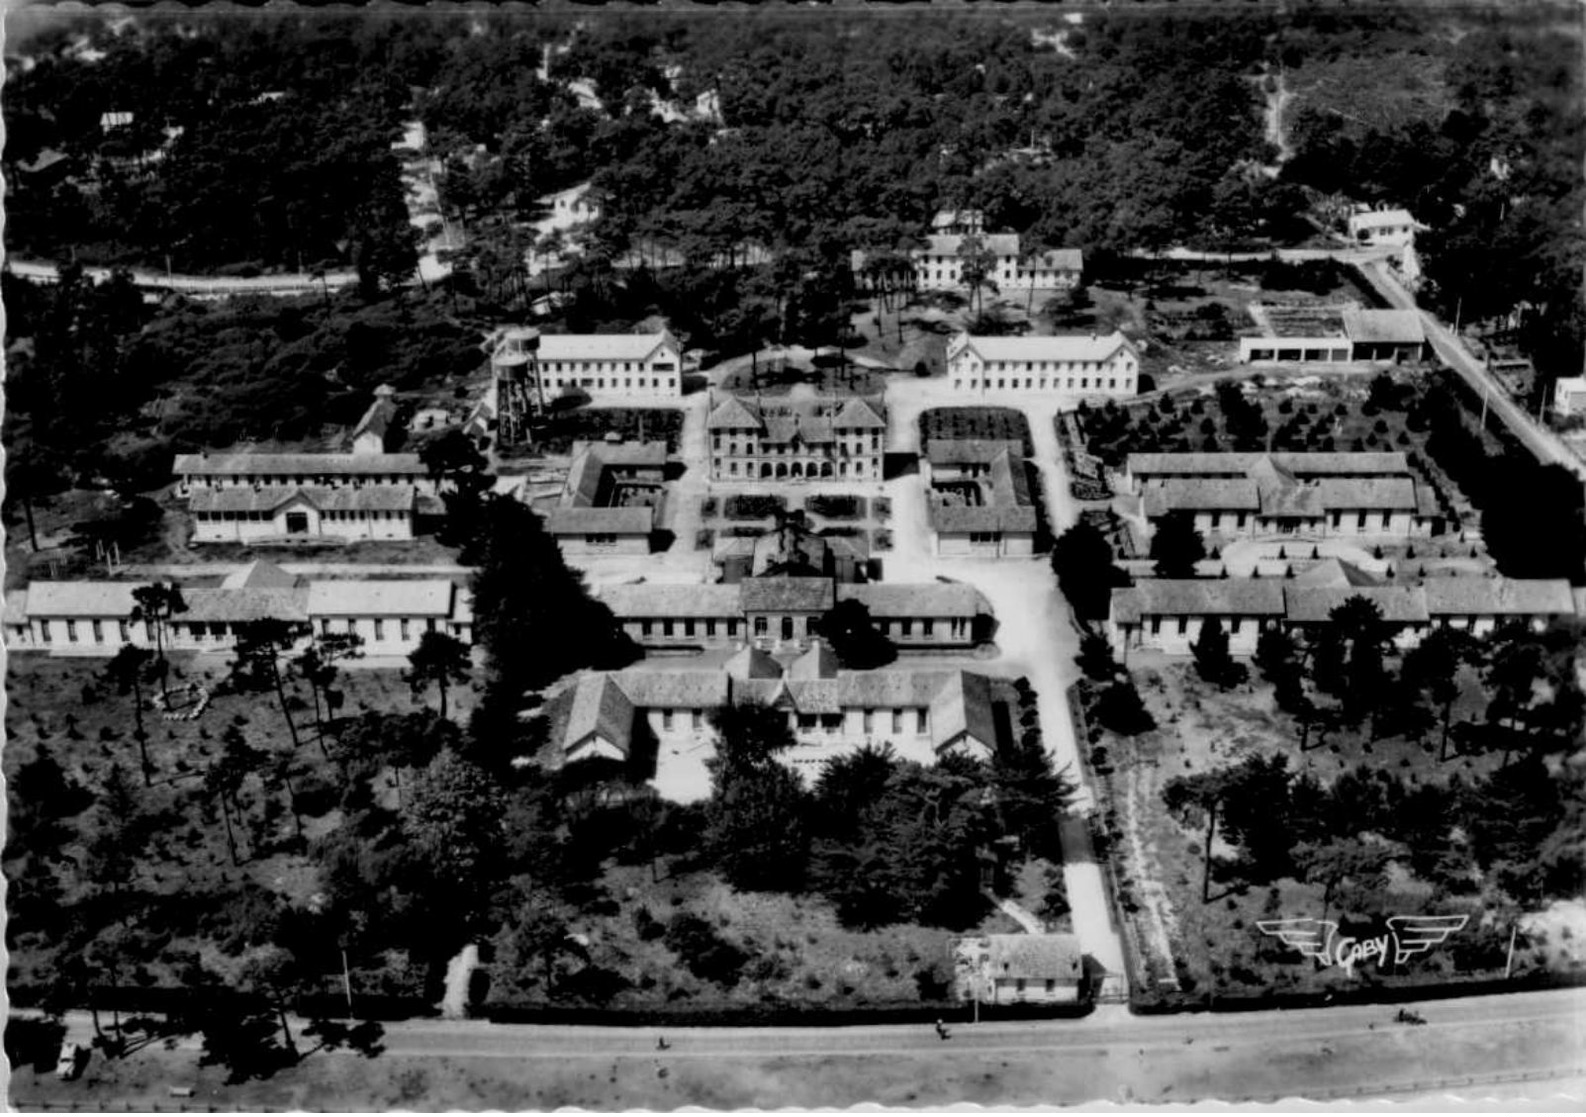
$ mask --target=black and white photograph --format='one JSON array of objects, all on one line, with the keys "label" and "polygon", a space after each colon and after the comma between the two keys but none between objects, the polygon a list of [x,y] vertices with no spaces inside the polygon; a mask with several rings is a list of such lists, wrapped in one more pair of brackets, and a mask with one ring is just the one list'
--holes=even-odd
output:
[{"label": "black and white photograph", "polygon": [[547,0],[506,3],[15,3],[3,6],[3,496],[5,1104],[15,1112],[495,1112],[984,1108],[1579,1111],[1586,1106],[1586,5],[1574,0]]}]

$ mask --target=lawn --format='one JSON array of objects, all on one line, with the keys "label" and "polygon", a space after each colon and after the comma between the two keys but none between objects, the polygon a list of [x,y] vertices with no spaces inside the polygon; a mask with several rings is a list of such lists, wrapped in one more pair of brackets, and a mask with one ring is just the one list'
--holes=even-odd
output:
[{"label": "lawn", "polygon": [[[1233,851],[1218,833],[1210,903],[1202,899],[1204,829],[1182,825],[1164,806],[1163,790],[1172,778],[1222,768],[1253,755],[1287,755],[1291,769],[1329,784],[1343,775],[1372,767],[1405,779],[1412,788],[1489,776],[1501,763],[1494,753],[1438,760],[1436,730],[1425,743],[1392,736],[1373,742],[1363,730],[1337,728],[1313,735],[1303,751],[1294,719],[1276,709],[1270,686],[1257,680],[1224,692],[1200,679],[1187,660],[1132,652],[1130,668],[1158,728],[1135,737],[1122,737],[1089,722],[1088,762],[1104,792],[1102,834],[1120,884],[1120,901],[1137,957],[1135,982],[1141,998],[1193,1002],[1211,997],[1247,997],[1330,988],[1346,980],[1336,968],[1318,971],[1256,930],[1258,920],[1322,914],[1324,890],[1319,883],[1285,877],[1266,886],[1246,884],[1232,868]],[[1482,901],[1416,877],[1405,863],[1394,861],[1382,889],[1367,906],[1418,913],[1434,898],[1458,905]],[[1415,980],[1434,982],[1459,975],[1492,976],[1491,940],[1473,938],[1417,960]],[[1460,677],[1464,692],[1454,706],[1455,721],[1483,716],[1487,701],[1478,675],[1466,668]]]},{"label": "lawn", "polygon": [[1033,454],[1033,444],[1027,420],[1023,412],[1011,408],[989,407],[944,407],[925,410],[920,416],[921,452],[928,453],[931,441],[982,440],[1003,440],[1019,442],[1026,457]]},{"label": "lawn", "polygon": [[[292,753],[284,716],[273,695],[235,692],[224,681],[227,669],[216,656],[171,655],[173,686],[200,682],[212,697],[196,721],[166,721],[153,707],[144,710],[154,784],[139,795],[160,822],[146,855],[134,870],[138,889],[160,897],[191,897],[173,923],[191,922],[143,973],[149,984],[174,984],[185,948],[202,949],[211,961],[223,961],[211,943],[232,938],[248,927],[250,906],[271,893],[301,904],[319,888],[316,870],[297,842],[285,794],[268,769],[248,776],[237,796],[240,817],[234,817],[241,863],[233,864],[214,799],[201,791],[204,773],[220,752],[222,736],[235,727],[246,744],[276,758]],[[118,763],[139,783],[139,755],[133,732],[132,700],[100,679],[107,660],[23,654],[9,657],[7,676],[5,775],[13,782],[21,768],[46,749],[68,775],[88,787],[100,787],[110,763]],[[338,771],[322,755],[306,693],[292,701],[301,744],[292,761],[292,784],[307,841],[340,825]],[[344,669],[336,685],[346,695],[342,713],[405,712],[418,708],[398,669]],[[12,985],[29,985],[43,979],[28,918],[13,926]],[[356,974],[370,990],[406,983],[379,963]],[[452,687],[452,714],[466,720],[474,703],[471,687]],[[374,777],[375,798],[388,801],[397,793],[389,769]],[[69,822],[64,852],[72,858],[83,835],[74,827],[90,817],[86,813]],[[63,902],[75,901],[80,874],[66,872]],[[434,705],[433,687],[419,698]]]}]

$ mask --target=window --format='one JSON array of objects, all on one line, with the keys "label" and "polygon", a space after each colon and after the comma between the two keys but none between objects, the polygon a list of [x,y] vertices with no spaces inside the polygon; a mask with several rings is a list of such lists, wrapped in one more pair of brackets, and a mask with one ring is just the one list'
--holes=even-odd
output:
[{"label": "window", "polygon": [[400,637],[403,641],[407,641],[411,638],[410,629],[410,622],[408,618],[400,618],[399,623]]},{"label": "window", "polygon": [[647,637],[652,635],[653,625],[653,621],[649,619],[642,619],[640,622],[641,635]]},{"label": "window", "polygon": [[674,621],[670,619],[666,619],[662,621],[662,634],[666,637],[672,637],[674,634]]},{"label": "window", "polygon": [[673,713],[671,709],[664,709],[662,712],[662,729],[668,731],[673,728]]},{"label": "window", "polygon": [[126,621],[118,621],[118,633],[120,641],[124,643],[129,641],[130,637],[129,626]]},{"label": "window", "polygon": [[384,621],[380,618],[375,618],[373,622],[373,632],[375,641],[379,641],[384,639]]},{"label": "window", "polygon": [[703,721],[703,710],[696,708],[691,711],[691,727],[696,730],[702,729]]},{"label": "window", "polygon": [[906,618],[901,621],[901,635],[904,637],[910,637],[912,634],[913,622],[911,618]]},{"label": "window", "polygon": [[687,637],[693,637],[695,634],[695,621],[692,619],[686,619],[684,622],[684,635]]},{"label": "window", "polygon": [[1188,618],[1185,616],[1179,616],[1177,619],[1177,631],[1179,635],[1184,635],[1187,631]]},{"label": "window", "polygon": [[736,618],[728,618],[726,622],[727,626],[727,635],[729,638],[737,636],[738,622]]},{"label": "window", "polygon": [[708,637],[714,637],[716,634],[716,621],[713,619],[707,619],[705,622],[705,635]]},{"label": "window", "polygon": [[892,712],[892,733],[897,734],[902,733],[903,713],[902,709],[894,709]]},{"label": "window", "polygon": [[921,621],[922,627],[922,636],[926,638],[931,638],[934,633],[934,620],[930,618],[926,618]]},{"label": "window", "polygon": [[924,707],[920,707],[915,710],[916,716],[916,733],[920,735],[925,735],[928,731],[928,708]]},{"label": "window", "polygon": [[76,622],[73,620],[66,620],[66,630],[68,641],[75,644],[78,640]]},{"label": "window", "polygon": [[426,624],[426,631],[433,632],[437,631],[437,621],[433,618],[428,618]]},{"label": "window", "polygon": [[863,711],[862,722],[863,720],[863,732],[868,733],[873,732],[873,717],[874,711],[868,708]]},{"label": "window", "polygon": [[1159,635],[1161,631],[1161,617],[1157,616],[1150,617],[1151,633],[1154,635]]},{"label": "window", "polygon": [[758,616],[754,618],[754,634],[757,636],[765,636],[768,631],[768,618],[764,616]]},{"label": "window", "polygon": [[1366,528],[1367,518],[1367,513],[1363,512],[1357,513],[1357,530],[1363,530]]},{"label": "window", "polygon": [[1052,978],[1045,979],[1045,990],[1048,995],[1055,993],[1056,987],[1056,980]]}]

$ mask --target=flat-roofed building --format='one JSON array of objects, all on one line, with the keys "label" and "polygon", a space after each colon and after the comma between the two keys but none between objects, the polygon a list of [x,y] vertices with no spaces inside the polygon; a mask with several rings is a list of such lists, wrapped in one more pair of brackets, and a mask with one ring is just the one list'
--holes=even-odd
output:
[{"label": "flat-roofed building", "polygon": [[1024,394],[1051,394],[1077,399],[1130,398],[1138,393],[1139,355],[1135,346],[1121,332],[1109,334],[1009,337],[977,337],[964,332],[950,340],[947,350],[947,378],[955,390],[968,394],[992,391],[1014,391]]},{"label": "flat-roofed building", "polygon": [[1363,308],[1356,305],[1324,306],[1282,306],[1253,304],[1249,311],[1258,324],[1258,332],[1239,338],[1239,359],[1241,363],[1331,363],[1362,362],[1385,364],[1422,360],[1430,355],[1431,349],[1419,311]]},{"label": "flat-roofed building", "polygon": [[1402,208],[1386,208],[1357,212],[1346,219],[1349,238],[1358,243],[1373,246],[1403,246],[1412,244],[1419,225],[1408,211]]}]

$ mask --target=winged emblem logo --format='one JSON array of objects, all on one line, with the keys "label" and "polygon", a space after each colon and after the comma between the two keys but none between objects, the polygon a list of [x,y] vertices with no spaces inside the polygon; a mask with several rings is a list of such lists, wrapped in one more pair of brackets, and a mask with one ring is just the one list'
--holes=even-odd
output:
[{"label": "winged emblem logo", "polygon": [[1395,965],[1401,965],[1417,954],[1428,952],[1466,925],[1469,915],[1429,916],[1396,915],[1386,919],[1386,934],[1360,939],[1338,933],[1338,924],[1334,921],[1306,917],[1258,921],[1256,926],[1263,933],[1277,938],[1306,957],[1315,959],[1323,966],[1336,965],[1352,976],[1356,965],[1368,961],[1382,965],[1390,955]]}]

